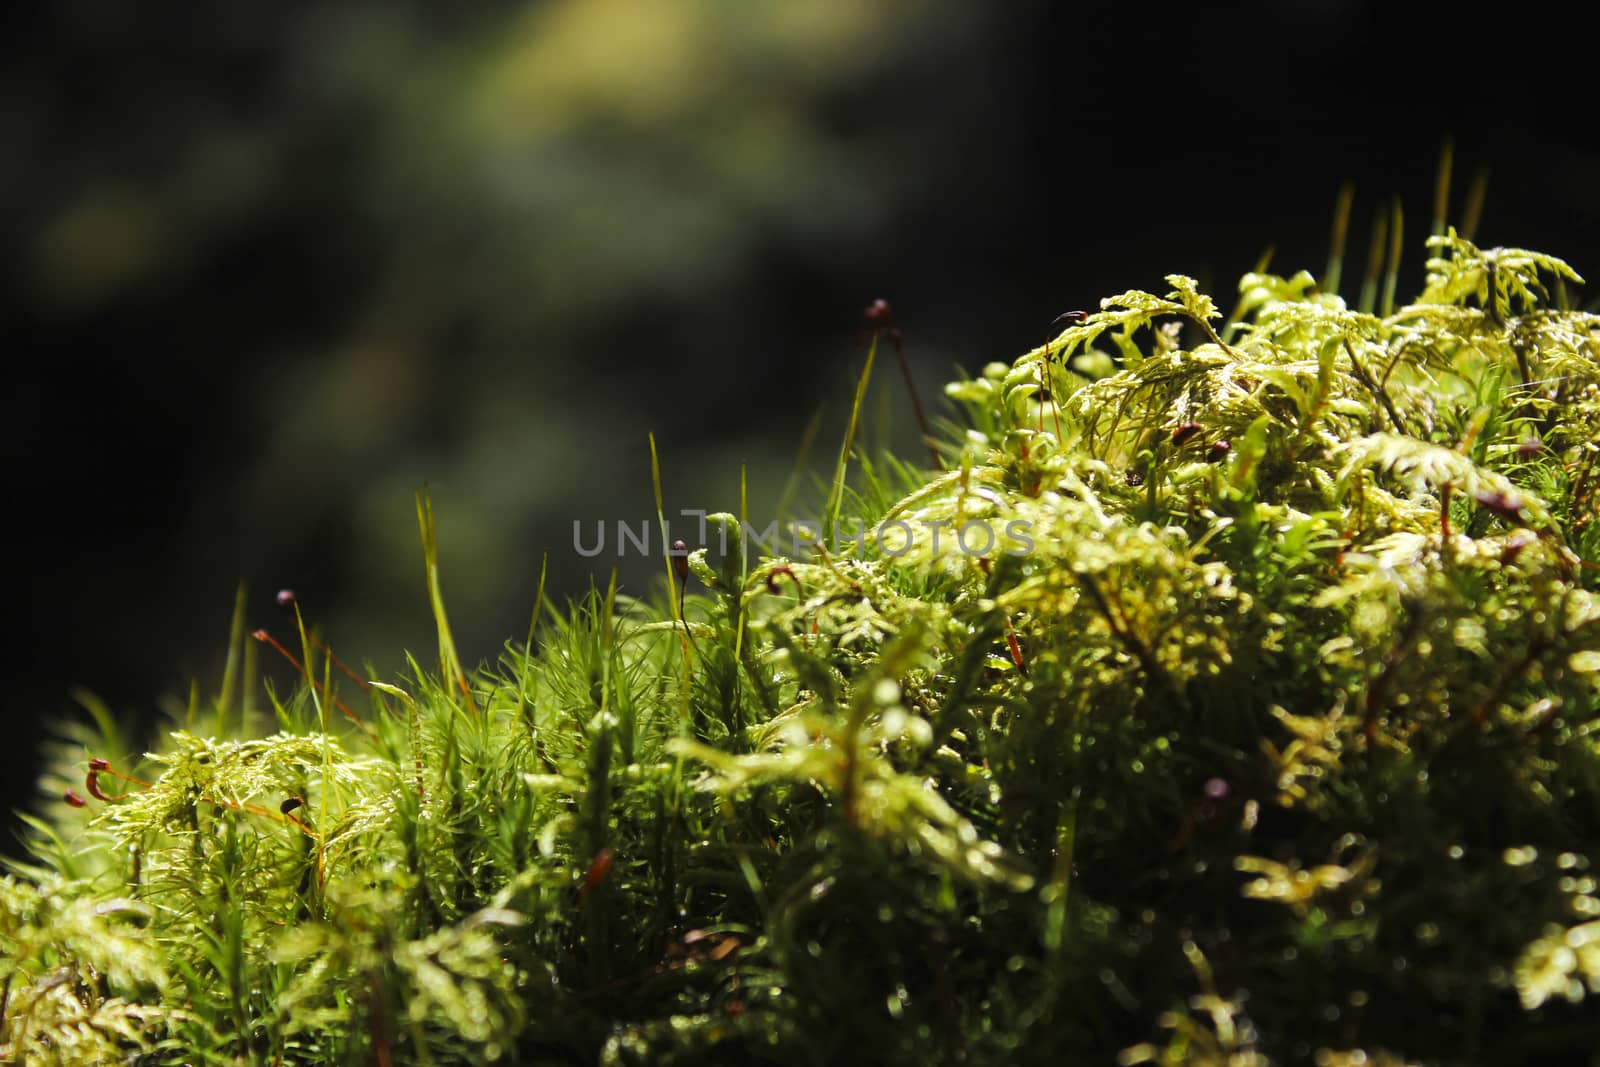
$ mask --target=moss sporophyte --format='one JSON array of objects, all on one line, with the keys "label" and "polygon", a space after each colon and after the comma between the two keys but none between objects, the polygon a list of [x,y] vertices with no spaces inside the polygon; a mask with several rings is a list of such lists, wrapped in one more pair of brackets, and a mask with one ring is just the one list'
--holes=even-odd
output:
[{"label": "moss sporophyte", "polygon": [[[0,1060],[33,1064],[896,1063],[1580,1063],[1600,1047],[1600,897],[1592,867],[1600,826],[1600,317],[1566,306],[1579,276],[1559,259],[1514,249],[1482,249],[1441,225],[1419,296],[1401,304],[1381,272],[1399,261],[1394,209],[1355,307],[1310,275],[1246,274],[1229,317],[1187,276],[1060,318],[1046,344],[946,387],[949,410],[922,431],[937,450],[925,467],[866,451],[857,435],[876,345],[892,338],[888,305],[874,304],[848,431],[817,504],[820,529],[783,548],[745,537],[750,508],[698,514],[700,537],[669,537],[661,466],[652,440],[662,584],[641,598],[610,583],[562,609],[537,596],[533,633],[475,667],[459,655],[445,614],[432,505],[417,502],[439,659],[385,680],[343,665],[285,592],[293,634],[251,633],[241,595],[224,683],[141,757],[108,714],[69,732],[44,780],[63,801],[30,822],[32,858],[0,881]],[[292,689],[262,689],[254,655],[267,644],[292,666]],[[1027,530],[1029,551],[962,544],[958,531]]]}]

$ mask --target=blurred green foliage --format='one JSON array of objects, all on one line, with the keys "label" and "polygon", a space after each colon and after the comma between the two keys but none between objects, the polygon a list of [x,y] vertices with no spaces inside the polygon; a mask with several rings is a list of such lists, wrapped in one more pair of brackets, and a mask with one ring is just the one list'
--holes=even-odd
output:
[{"label": "blurred green foliage", "polygon": [[[572,520],[646,513],[642,430],[652,426],[675,449],[675,494],[688,507],[725,492],[746,459],[764,486],[783,483],[800,427],[848,361],[848,312],[867,298],[853,292],[834,320],[769,287],[775,259],[816,274],[869,241],[921,180],[907,164],[943,134],[938,118],[871,101],[896,78],[916,81],[985,20],[950,3],[810,3],[767,9],[710,0],[496,3],[457,13],[422,5],[339,5],[262,13],[225,3],[186,29],[92,5],[65,6],[53,16],[105,81],[79,131],[47,127],[36,115],[74,116],[78,94],[28,70],[48,60],[29,55],[11,74],[45,99],[9,112],[10,184],[26,192],[15,251],[18,289],[40,320],[110,335],[84,372],[121,402],[180,417],[162,454],[143,499],[167,541],[155,562],[216,605],[241,573],[320,597],[319,619],[350,646],[378,656],[421,636],[409,627],[416,546],[400,530],[411,489],[428,482],[451,519],[447,556],[458,599],[481,607],[464,638],[483,648],[523,612],[544,552],[567,558]],[[172,643],[213,653],[220,613],[173,624]],[[255,288],[244,317],[208,322],[209,293]],[[105,574],[63,594],[93,601],[126,576]],[[52,161],[53,181],[26,180],[18,169],[29,156]],[[140,307],[170,308],[168,320],[135,337]],[[786,366],[791,355],[822,349],[832,358]],[[189,398],[150,405],[145,390]],[[651,572],[624,564],[628,585]]]}]

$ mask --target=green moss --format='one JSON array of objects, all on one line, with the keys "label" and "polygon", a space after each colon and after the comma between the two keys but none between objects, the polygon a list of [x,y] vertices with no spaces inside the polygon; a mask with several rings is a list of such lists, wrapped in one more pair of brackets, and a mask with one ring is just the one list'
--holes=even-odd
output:
[{"label": "green moss", "polygon": [[1600,1046],[1600,898],[1592,868],[1600,839],[1600,317],[1550,306],[1548,284],[1579,281],[1559,260],[1515,250],[1482,251],[1452,233],[1436,238],[1422,296],[1382,317],[1351,309],[1308,276],[1247,275],[1231,325],[1187,277],[1170,276],[1168,294],[1123,293],[1037,350],[947,388],[962,417],[940,430],[943,471],[843,452],[824,512],[858,518],[871,533],[792,559],[745,557],[733,514],[709,520],[733,540],[692,552],[683,614],[669,591],[646,603],[610,590],[539,618],[534,641],[509,644],[496,665],[462,671],[443,618],[429,509],[422,511],[443,670],[337,693],[331,661],[301,636],[313,687],[251,712],[248,658],[235,653],[215,714],[219,738],[179,731],[138,761],[112,736],[81,739],[80,754],[111,760],[94,789],[128,794],[35,821],[37,863],[0,882],[1,1057],[33,1063],[976,1063],[1568,1063]]}]

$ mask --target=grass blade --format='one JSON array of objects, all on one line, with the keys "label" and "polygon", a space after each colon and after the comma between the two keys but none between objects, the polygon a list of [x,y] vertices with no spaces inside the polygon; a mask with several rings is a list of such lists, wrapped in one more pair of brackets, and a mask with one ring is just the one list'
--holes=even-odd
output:
[{"label": "grass blade", "polygon": [[430,495],[424,490],[416,495],[417,512],[424,552],[429,598],[437,629],[442,674],[459,686],[468,711],[474,716],[478,714],[460,661],[447,618],[439,580],[436,531]]},{"label": "grass blade", "polygon": [[866,360],[855,392],[846,432],[836,464],[824,519],[823,540],[830,550],[834,547],[834,534],[841,502],[848,460],[852,450],[860,413],[870,380],[878,341],[875,333],[868,348]]}]

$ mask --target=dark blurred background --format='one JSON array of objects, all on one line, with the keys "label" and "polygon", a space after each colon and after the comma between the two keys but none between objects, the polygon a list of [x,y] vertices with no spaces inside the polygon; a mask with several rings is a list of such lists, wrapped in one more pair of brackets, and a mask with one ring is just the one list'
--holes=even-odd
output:
[{"label": "dark blurred background", "polygon": [[[610,570],[572,551],[572,522],[652,516],[647,430],[660,439],[669,507],[736,508],[740,462],[750,464],[754,515],[773,505],[812,412],[825,410],[819,456],[835,449],[861,350],[852,344],[861,308],[880,295],[893,302],[926,397],[954,374],[1037,345],[1055,314],[1185,271],[1229,302],[1236,278],[1273,244],[1275,270],[1323,269],[1332,204],[1343,179],[1357,185],[1345,290],[1358,281],[1374,205],[1397,193],[1408,207],[1402,294],[1418,287],[1441,140],[1455,136],[1457,204],[1475,168],[1491,175],[1479,240],[1539,248],[1600,272],[1589,38],[1560,8],[1525,6],[1489,19],[1455,5],[1410,8],[1335,0],[1194,6],[1180,15],[1151,6],[831,0],[496,0],[472,4],[58,1],[9,11],[0,70],[0,319],[4,324],[8,663],[0,689],[5,810],[32,804],[37,743],[75,710],[74,686],[96,694],[132,723],[219,681],[235,584],[250,581],[250,624],[284,626],[271,597],[287,585],[346,659],[397,668],[401,649],[433,649],[412,492],[429,484],[439,519],[444,590],[465,658],[490,659],[527,625],[542,556],[549,552],[552,595],[574,596]],[[903,455],[918,454],[892,363],[878,375]],[[660,565],[631,560],[621,580],[642,593]]]}]

